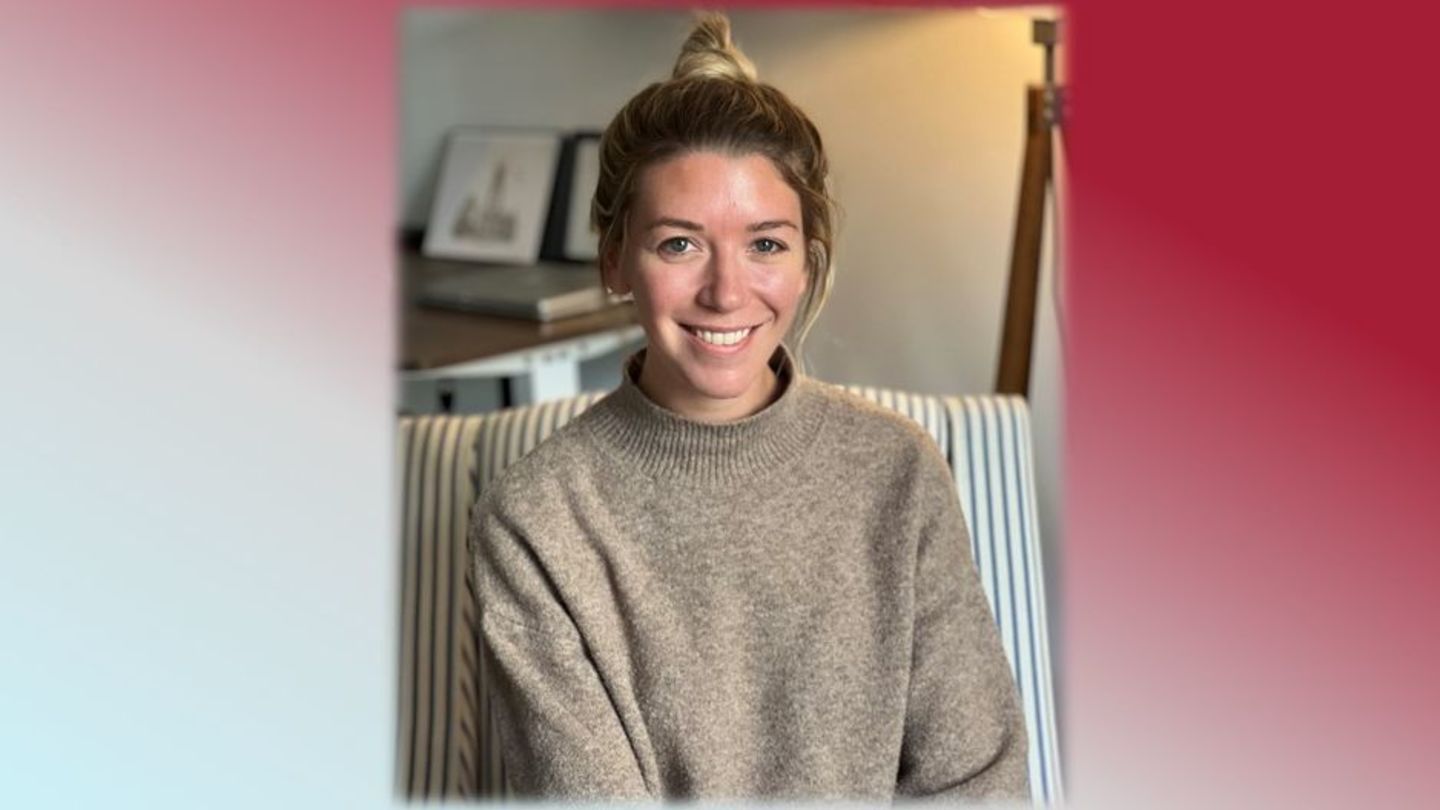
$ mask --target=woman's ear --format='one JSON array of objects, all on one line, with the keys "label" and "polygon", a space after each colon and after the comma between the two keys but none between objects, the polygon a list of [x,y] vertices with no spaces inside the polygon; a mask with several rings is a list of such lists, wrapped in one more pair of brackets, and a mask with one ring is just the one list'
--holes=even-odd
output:
[{"label": "woman's ear", "polygon": [[630,292],[630,288],[621,269],[620,262],[620,250],[612,245],[599,259],[602,283],[608,292],[623,295]]}]

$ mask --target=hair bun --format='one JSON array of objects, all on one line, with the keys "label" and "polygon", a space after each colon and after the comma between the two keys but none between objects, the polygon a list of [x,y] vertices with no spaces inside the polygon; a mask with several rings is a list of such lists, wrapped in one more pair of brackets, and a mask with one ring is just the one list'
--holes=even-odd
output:
[{"label": "hair bun", "polygon": [[710,13],[701,17],[685,42],[672,72],[672,78],[709,77],[753,82],[757,80],[756,70],[752,62],[737,48],[732,40],[729,19],[722,14]]}]

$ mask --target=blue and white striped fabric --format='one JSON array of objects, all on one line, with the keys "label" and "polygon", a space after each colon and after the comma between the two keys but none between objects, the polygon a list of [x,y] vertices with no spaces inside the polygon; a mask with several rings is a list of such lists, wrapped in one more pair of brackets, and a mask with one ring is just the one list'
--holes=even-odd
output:
[{"label": "blue and white striped fabric", "polygon": [[475,497],[469,474],[474,438],[481,417],[425,417],[399,419],[396,467],[400,485],[401,592],[398,730],[398,790],[405,796],[471,795],[476,789],[476,708],[481,686],[475,672],[476,638],[471,629],[475,620],[465,537],[468,517],[462,506]]},{"label": "blue and white striped fabric", "polygon": [[[397,468],[401,474],[402,595],[399,730],[399,791],[411,798],[510,796],[481,658],[477,654],[478,630],[466,537],[469,508],[483,488],[504,469],[605,394],[591,393],[478,416],[401,417],[397,437]],[[934,439],[949,461],[972,538],[972,549],[1021,694],[1030,742],[1030,780],[1035,804],[1056,803],[1062,799],[1028,411],[1022,398],[1006,396],[940,397],[854,386],[847,389],[911,418]]]},{"label": "blue and white striped fabric", "polygon": [[467,543],[469,512],[479,493],[498,473],[604,394],[594,393],[483,415],[440,415],[399,418],[396,461],[400,487],[401,585],[398,770],[398,791],[408,798],[431,798],[491,795],[505,782],[500,751],[488,741],[496,739],[481,659],[478,653],[478,623]]},{"label": "blue and white striped fabric", "polygon": [[1032,796],[1039,802],[1060,802],[1062,798],[1048,629],[1028,406],[1022,397],[989,395],[940,398],[951,425],[946,453],[971,535],[973,555],[991,604],[1022,700],[1029,743],[1029,768]]}]

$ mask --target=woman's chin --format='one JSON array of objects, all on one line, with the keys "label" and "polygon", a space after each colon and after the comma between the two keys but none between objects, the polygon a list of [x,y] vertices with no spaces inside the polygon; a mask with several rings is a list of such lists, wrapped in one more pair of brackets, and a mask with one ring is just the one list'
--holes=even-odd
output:
[{"label": "woman's chin", "polygon": [[750,412],[763,408],[773,388],[773,375],[767,362],[776,348],[757,341],[732,356],[717,357],[707,352],[697,352],[694,346],[683,342],[669,351],[658,351],[652,346],[647,363],[655,362],[654,375],[642,373],[642,380],[648,377],[647,393],[657,400],[684,411],[694,407],[707,412],[736,410]]}]

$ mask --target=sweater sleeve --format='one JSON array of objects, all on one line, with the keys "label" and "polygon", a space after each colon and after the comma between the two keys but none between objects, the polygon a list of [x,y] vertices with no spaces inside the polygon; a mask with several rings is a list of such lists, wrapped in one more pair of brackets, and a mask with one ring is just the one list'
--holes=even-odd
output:
[{"label": "sweater sleeve", "polygon": [[970,541],[951,476],[938,456],[931,465],[941,468],[924,476],[922,503],[927,514],[918,539],[915,576],[915,611],[911,674],[897,787],[897,795],[985,799],[1028,799],[1027,739],[1015,683],[970,548]]},{"label": "sweater sleeve", "polygon": [[472,514],[470,541],[475,560],[477,594],[479,599],[482,661],[494,701],[496,722],[511,787],[521,796],[578,799],[650,797],[636,755],[607,690],[580,635],[563,606],[551,580],[526,537],[496,509],[482,500]]}]

